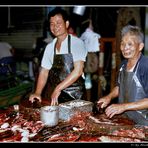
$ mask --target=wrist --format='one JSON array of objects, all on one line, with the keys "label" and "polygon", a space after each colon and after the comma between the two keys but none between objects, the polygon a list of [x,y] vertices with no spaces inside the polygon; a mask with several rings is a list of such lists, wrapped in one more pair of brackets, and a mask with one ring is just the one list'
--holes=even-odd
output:
[{"label": "wrist", "polygon": [[41,93],[36,91],[34,94],[38,96],[41,96]]},{"label": "wrist", "polygon": [[59,87],[61,86],[57,86],[55,89],[55,91],[61,92],[62,90],[63,89]]}]

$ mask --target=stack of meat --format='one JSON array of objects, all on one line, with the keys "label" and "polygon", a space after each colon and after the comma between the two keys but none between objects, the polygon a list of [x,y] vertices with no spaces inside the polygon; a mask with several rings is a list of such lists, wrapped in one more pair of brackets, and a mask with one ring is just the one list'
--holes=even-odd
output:
[{"label": "stack of meat", "polygon": [[0,115],[0,141],[3,142],[15,142],[19,141],[24,142],[28,142],[31,137],[35,136],[38,132],[44,125],[38,118],[40,116],[37,114],[30,114],[26,112],[25,113],[14,109],[13,107],[9,107],[7,110],[3,110]]}]

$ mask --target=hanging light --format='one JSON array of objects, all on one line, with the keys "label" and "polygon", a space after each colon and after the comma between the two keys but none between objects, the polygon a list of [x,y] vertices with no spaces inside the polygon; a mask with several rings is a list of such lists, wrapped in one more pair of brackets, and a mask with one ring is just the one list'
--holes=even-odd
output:
[{"label": "hanging light", "polygon": [[83,16],[86,8],[85,6],[74,6],[73,13],[75,13],[75,14]]}]

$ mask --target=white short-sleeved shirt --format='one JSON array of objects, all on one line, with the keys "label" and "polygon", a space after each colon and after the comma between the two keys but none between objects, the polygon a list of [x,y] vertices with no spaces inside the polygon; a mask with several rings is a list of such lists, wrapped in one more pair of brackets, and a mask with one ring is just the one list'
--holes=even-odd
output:
[{"label": "white short-sleeved shirt", "polygon": [[80,38],[81,39],[84,41],[85,47],[86,48],[88,52],[96,52],[100,51],[99,45],[100,46],[99,40],[101,36],[99,36],[101,35],[95,32],[89,28],[87,28],[84,33],[83,32]]},{"label": "white short-sleeved shirt", "polygon": [[10,49],[13,47],[9,44],[5,42],[0,42],[0,59],[6,57],[12,56]]},{"label": "white short-sleeved shirt", "polygon": [[[70,35],[71,37],[71,52],[73,56],[73,60],[74,62],[79,61],[86,61],[87,51],[84,46],[84,44],[82,40],[77,37],[73,36],[74,35]],[[52,42],[47,45],[45,49],[41,63],[41,67],[48,69],[51,69],[53,63],[54,49],[55,44],[57,40],[57,38],[55,38]],[[56,54],[63,54],[68,53],[68,35],[63,42],[62,41],[60,52],[56,51]]]}]

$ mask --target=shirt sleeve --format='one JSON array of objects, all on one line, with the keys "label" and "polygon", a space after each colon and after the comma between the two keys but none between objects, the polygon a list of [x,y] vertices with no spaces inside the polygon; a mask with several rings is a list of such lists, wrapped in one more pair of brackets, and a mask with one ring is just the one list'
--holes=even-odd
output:
[{"label": "shirt sleeve", "polygon": [[9,43],[5,43],[8,49],[11,49],[12,47]]},{"label": "shirt sleeve", "polygon": [[53,49],[52,44],[48,44],[45,49],[41,62],[41,67],[48,69],[51,69],[53,61],[53,55],[54,53],[52,49],[52,47]]},{"label": "shirt sleeve", "polygon": [[79,61],[86,61],[87,51],[84,45],[84,43],[81,39],[74,37],[73,38],[71,41],[71,48],[73,56],[73,58],[74,62]]}]

